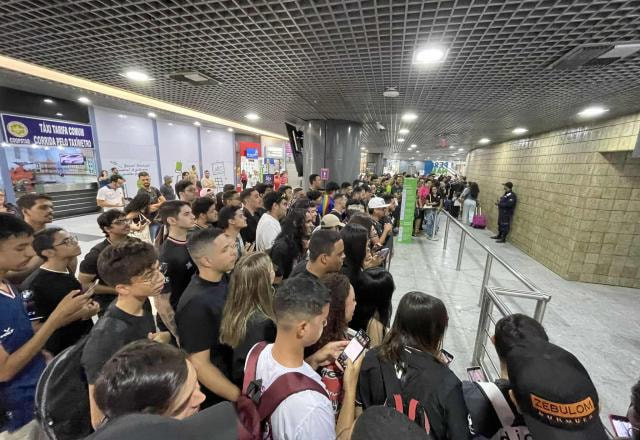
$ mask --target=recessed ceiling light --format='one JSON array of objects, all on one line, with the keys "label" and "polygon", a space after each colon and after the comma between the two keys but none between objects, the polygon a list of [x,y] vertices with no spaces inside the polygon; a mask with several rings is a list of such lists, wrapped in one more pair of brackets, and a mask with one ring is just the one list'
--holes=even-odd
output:
[{"label": "recessed ceiling light", "polygon": [[409,129],[403,128],[398,131],[399,134],[407,134],[409,133]]},{"label": "recessed ceiling light", "polygon": [[169,121],[168,126],[173,126],[173,124],[174,123],[170,122]]},{"label": "recessed ceiling light", "polygon": [[487,144],[492,141],[488,138],[483,138],[479,140],[479,143],[482,144]]},{"label": "recessed ceiling light", "polygon": [[406,113],[402,115],[401,119],[405,122],[412,122],[416,120],[418,116],[414,113]]},{"label": "recessed ceiling light", "polygon": [[260,116],[254,113],[247,113],[245,117],[250,120],[254,121],[260,119]]},{"label": "recessed ceiling light", "polygon": [[414,151],[417,153],[420,153],[420,151],[418,150]]},{"label": "recessed ceiling light", "polygon": [[459,148],[458,151],[464,151],[464,148]]},{"label": "recessed ceiling light", "polygon": [[57,111],[56,116],[60,117],[64,116],[62,113],[58,112]]},{"label": "recessed ceiling light", "polygon": [[211,133],[211,130],[209,129],[206,130],[207,133]]},{"label": "recessed ceiling light", "polygon": [[118,117],[122,119],[128,118],[127,117],[127,116],[123,114],[118,114]]},{"label": "recessed ceiling light", "polygon": [[414,55],[413,62],[415,64],[429,64],[438,63],[443,61],[446,55],[446,51],[444,49],[436,47],[425,47],[417,50]]},{"label": "recessed ceiling light", "polygon": [[590,117],[596,117],[601,115],[609,111],[609,109],[599,106],[591,106],[593,107],[588,107],[578,113],[578,116],[587,118]]},{"label": "recessed ceiling light", "polygon": [[232,132],[235,130],[233,128],[229,127],[227,129],[228,132]]},{"label": "recessed ceiling light", "polygon": [[90,104],[91,102],[92,101],[88,98],[84,96],[80,96],[77,100],[82,103],[85,104]]},{"label": "recessed ceiling light", "polygon": [[155,118],[157,117],[156,113],[152,112],[148,112],[147,116],[151,118]]},{"label": "recessed ceiling light", "polygon": [[512,132],[512,133],[517,134],[523,134],[529,131],[528,130],[528,129],[521,127],[516,127]]},{"label": "recessed ceiling light", "polygon": [[193,124],[194,125],[198,127],[202,125],[201,124],[199,121],[194,121]]},{"label": "recessed ceiling light", "polygon": [[451,149],[452,149],[456,148],[452,145],[448,147]]},{"label": "recessed ceiling light", "polygon": [[152,80],[153,79],[149,77],[149,75],[143,72],[134,70],[124,72],[124,76],[128,79],[139,82],[144,82]]},{"label": "recessed ceiling light", "polygon": [[366,148],[365,147],[361,147],[361,150],[365,150]]},{"label": "recessed ceiling light", "polygon": [[411,144],[410,146],[411,148],[415,148],[418,146],[415,144]]},{"label": "recessed ceiling light", "polygon": [[43,98],[43,102],[47,104],[54,104],[54,101],[53,100],[49,98],[45,98],[44,100]]},{"label": "recessed ceiling light", "polygon": [[397,141],[401,143],[405,141],[405,139],[403,138],[398,138]]}]

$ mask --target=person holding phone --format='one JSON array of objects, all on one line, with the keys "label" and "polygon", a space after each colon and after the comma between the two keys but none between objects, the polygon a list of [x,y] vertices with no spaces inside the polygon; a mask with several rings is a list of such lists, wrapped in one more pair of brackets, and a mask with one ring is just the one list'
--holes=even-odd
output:
[{"label": "person holding phone", "polygon": [[[35,315],[33,319],[40,323],[46,321],[64,297],[73,291],[81,292],[82,286],[73,274],[69,272],[67,268],[70,261],[80,255],[81,250],[76,238],[63,229],[52,227],[43,230],[34,235],[33,248],[37,255],[45,262],[21,284],[20,289],[25,297],[25,292],[31,292],[35,308]],[[97,302],[91,301],[82,320],[75,321],[55,331],[46,343],[44,348],[54,356],[79,341],[84,335],[88,334],[93,326],[91,316],[98,313],[100,308]]]},{"label": "person holding phone", "polygon": [[413,291],[405,294],[400,301],[394,322],[390,332],[380,346],[369,351],[365,356],[361,370],[357,398],[364,410],[374,405],[384,405],[389,396],[383,377],[396,376],[399,380],[403,398],[418,400],[426,410],[431,427],[431,434],[435,440],[471,440],[471,435],[468,425],[468,412],[464,401],[461,382],[457,377],[441,360],[441,351],[445,333],[448,323],[448,316],[446,308],[441,300],[421,292]]},{"label": "person holding phone", "polygon": [[151,199],[149,195],[146,191],[140,191],[124,209],[124,213],[127,219],[131,221],[130,226],[130,235],[148,243],[151,243],[150,225],[151,220],[148,217],[151,204]]}]

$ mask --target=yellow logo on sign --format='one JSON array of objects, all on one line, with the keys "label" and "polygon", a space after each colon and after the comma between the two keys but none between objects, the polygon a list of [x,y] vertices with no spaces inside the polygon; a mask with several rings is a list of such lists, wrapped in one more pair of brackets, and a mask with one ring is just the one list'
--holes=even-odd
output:
[{"label": "yellow logo on sign", "polygon": [[22,138],[27,136],[29,132],[29,131],[26,125],[20,122],[16,121],[12,121],[7,124],[7,129],[9,133],[16,137]]}]

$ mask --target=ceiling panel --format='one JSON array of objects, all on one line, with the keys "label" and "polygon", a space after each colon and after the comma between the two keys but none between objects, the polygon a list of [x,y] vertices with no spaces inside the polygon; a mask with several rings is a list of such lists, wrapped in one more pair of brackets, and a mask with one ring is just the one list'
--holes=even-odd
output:
[{"label": "ceiling panel", "polygon": [[[612,44],[640,40],[640,0],[506,0],[407,1],[393,0],[305,0],[221,1],[150,0],[136,1],[85,0],[63,1],[35,0],[4,0],[0,42],[0,53],[13,57],[241,122],[247,112],[257,112],[262,119],[253,125],[285,135],[283,122],[323,118],[348,119],[363,122],[363,144],[372,152],[399,153],[405,158],[408,145],[417,144],[421,153],[437,150],[441,137],[456,147],[474,147],[482,136],[498,141],[512,137],[511,130],[518,125],[526,126],[532,134],[576,123],[575,114],[584,106],[596,103],[611,107],[611,116],[640,110],[640,57],[636,54],[608,65],[582,67],[572,70],[554,70],[546,67],[580,44],[597,43]],[[427,67],[411,64],[415,50],[426,44],[437,44],[449,50],[445,62]],[[223,85],[194,87],[167,78],[170,72],[195,69],[222,80]],[[147,71],[155,80],[146,85],[134,84],[119,74],[131,68]],[[420,119],[405,126],[411,130],[402,144],[397,142],[403,111],[415,111]],[[386,87],[397,87],[399,98],[383,98]],[[383,133],[376,130],[376,120],[387,128]]]}]

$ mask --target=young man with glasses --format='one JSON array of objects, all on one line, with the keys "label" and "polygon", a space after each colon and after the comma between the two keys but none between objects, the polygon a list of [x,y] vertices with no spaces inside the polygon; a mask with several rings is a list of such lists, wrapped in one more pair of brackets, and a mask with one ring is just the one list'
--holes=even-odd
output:
[{"label": "young man with glasses", "polygon": [[100,306],[99,316],[102,316],[117,294],[114,288],[107,285],[98,272],[98,259],[101,252],[110,245],[114,245],[133,238],[129,237],[131,220],[127,219],[124,213],[118,210],[111,210],[101,214],[97,219],[98,225],[106,237],[103,241],[95,245],[85,256],[83,260],[80,264],[78,279],[85,290],[98,278],[99,282],[95,287],[95,294],[94,299]]},{"label": "young man with glasses", "polygon": [[[47,228],[34,235],[32,246],[37,255],[44,260],[43,264],[26,279],[20,286],[24,299],[31,299],[33,306],[31,319],[37,322],[45,322],[61,301],[72,291],[79,293],[82,289],[81,284],[67,268],[70,261],[80,255],[81,251],[77,238],[60,228]],[[100,306],[93,300],[90,307],[87,311],[86,319],[75,321],[55,331],[44,346],[46,350],[55,355],[74,344],[90,331],[93,326],[90,317],[98,312]]]},{"label": "young man with glasses", "polygon": [[153,246],[145,242],[128,240],[108,247],[101,253],[98,262],[98,271],[105,282],[117,291],[117,300],[108,307],[104,315],[91,330],[83,351],[81,361],[88,383],[91,412],[91,422],[95,429],[102,421],[103,417],[94,400],[93,387],[102,367],[112,355],[127,344],[136,340],[148,338],[167,343],[170,339],[168,332],[157,333],[152,313],[148,306],[148,298],[160,294],[164,286],[165,278]]},{"label": "young man with glasses", "polygon": [[286,215],[288,207],[288,201],[285,194],[280,194],[272,192],[265,195],[263,199],[265,208],[267,212],[261,216],[256,229],[256,251],[266,251],[270,249],[281,230],[280,220]]}]

